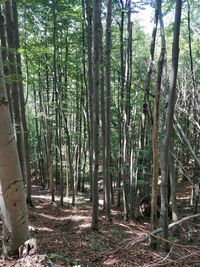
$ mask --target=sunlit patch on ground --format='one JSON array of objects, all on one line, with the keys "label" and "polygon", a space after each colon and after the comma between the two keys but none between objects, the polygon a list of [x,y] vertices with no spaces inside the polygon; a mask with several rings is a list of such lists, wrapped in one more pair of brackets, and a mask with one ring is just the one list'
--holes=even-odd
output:
[{"label": "sunlit patch on ground", "polygon": [[106,266],[121,266],[119,264],[119,260],[118,260],[112,256],[109,257],[109,258],[103,261],[103,265]]},{"label": "sunlit patch on ground", "polygon": [[80,224],[79,227],[81,229],[90,228],[91,227],[91,223],[82,223],[84,224]]},{"label": "sunlit patch on ground", "polygon": [[[76,205],[72,207],[71,204],[64,201],[64,207],[59,207],[59,197],[56,198],[56,203],[52,203],[49,194],[47,190],[43,192],[45,198],[41,198],[41,190],[34,188],[34,197],[33,199],[34,207],[29,208],[29,215],[31,236],[36,237],[38,248],[41,254],[46,253],[50,258],[56,267],[77,266],[86,267],[107,266],[111,267],[118,266],[130,267],[139,266],[154,266],[165,258],[167,255],[160,252],[155,252],[150,249],[148,241],[145,243],[140,243],[135,246],[133,241],[140,239],[142,235],[150,230],[150,219],[146,218],[138,222],[123,222],[123,209],[116,210],[112,205],[112,222],[106,221],[104,212],[101,205],[99,213],[99,231],[95,232],[91,231],[91,211],[92,213],[91,203],[88,199],[84,200],[83,196],[78,197]],[[190,242],[188,233],[192,228],[195,238],[192,245],[199,246],[200,242],[200,228],[193,223],[192,225],[187,224],[182,226],[181,234],[182,242]],[[189,195],[181,192],[178,199],[180,203],[185,202]],[[185,251],[181,252],[182,249],[173,248],[175,255],[179,253],[182,258]],[[170,257],[166,259],[167,266],[170,266]],[[181,261],[181,265],[178,263],[173,266],[185,266]]]},{"label": "sunlit patch on ground", "polygon": [[46,227],[35,227],[29,226],[29,230],[32,231],[40,231],[51,232],[55,231],[53,229]]}]

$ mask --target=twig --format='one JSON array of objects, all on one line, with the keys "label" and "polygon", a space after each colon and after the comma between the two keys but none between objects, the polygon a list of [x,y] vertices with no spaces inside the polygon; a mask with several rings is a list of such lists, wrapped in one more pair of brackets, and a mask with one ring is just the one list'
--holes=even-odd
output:
[{"label": "twig", "polygon": [[192,256],[199,256],[199,254],[195,253],[191,253],[191,254],[184,256],[176,260],[175,262],[178,262],[186,259]]},{"label": "twig", "polygon": [[[172,246],[168,254],[162,259],[156,262],[149,264],[151,265],[147,265],[144,267],[154,267],[159,265],[168,259],[171,254],[173,250],[174,246]],[[172,261],[171,259],[170,262]]]}]

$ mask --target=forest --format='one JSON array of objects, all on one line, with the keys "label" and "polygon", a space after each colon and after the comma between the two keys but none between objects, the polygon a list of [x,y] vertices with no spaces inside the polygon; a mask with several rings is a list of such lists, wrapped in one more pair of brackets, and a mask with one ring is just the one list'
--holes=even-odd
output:
[{"label": "forest", "polygon": [[0,266],[9,267],[17,267],[112,266],[132,267],[183,266],[200,266],[200,84],[200,16],[200,2],[195,0],[0,0],[0,209],[1,251]]}]

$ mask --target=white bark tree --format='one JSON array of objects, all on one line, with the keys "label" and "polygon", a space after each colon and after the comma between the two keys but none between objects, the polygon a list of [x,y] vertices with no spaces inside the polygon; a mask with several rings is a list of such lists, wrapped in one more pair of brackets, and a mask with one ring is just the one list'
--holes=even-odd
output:
[{"label": "white bark tree", "polygon": [[14,135],[9,108],[7,97],[4,75],[3,70],[2,55],[0,49],[0,205],[2,217],[3,225],[3,254],[14,255],[18,253],[18,248],[27,240],[29,235],[28,230],[28,219],[24,186],[22,174],[19,159],[16,142]]}]

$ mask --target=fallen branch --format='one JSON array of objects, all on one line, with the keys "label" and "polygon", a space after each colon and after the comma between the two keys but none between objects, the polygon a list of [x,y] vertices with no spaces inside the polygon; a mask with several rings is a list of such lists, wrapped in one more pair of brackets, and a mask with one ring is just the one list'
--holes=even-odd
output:
[{"label": "fallen branch", "polygon": [[[199,217],[200,217],[200,213],[197,214],[188,216],[183,218],[176,222],[174,222],[170,224],[169,223],[168,229],[170,229],[176,226],[181,224],[186,221]],[[162,228],[159,228],[155,230],[151,233],[155,235],[161,232],[162,232]]]},{"label": "fallen branch", "polygon": [[[165,239],[156,235],[162,232],[162,228],[159,228],[149,233],[145,233],[139,237],[133,240],[132,238],[129,238],[122,241],[119,247],[112,251],[105,252],[101,253],[98,254],[98,257],[105,257],[105,255],[113,255],[115,254],[122,249],[124,250],[128,250],[129,249],[135,245],[146,241],[152,236],[158,239],[162,240],[171,244],[174,246],[176,246],[181,247],[186,249],[189,248],[193,248],[197,249],[199,248],[195,246],[191,246],[185,245],[177,244],[169,240],[165,240]],[[176,226],[181,224],[186,221],[199,217],[200,217],[200,213],[186,217],[183,218],[176,222],[171,223],[168,227],[168,229],[170,229]],[[125,246],[123,244],[127,242],[129,244]]]},{"label": "fallen branch", "polygon": [[147,265],[145,265],[145,267],[149,267],[162,266],[164,262],[164,265],[169,264],[165,261],[169,260],[170,262],[168,263],[172,263],[174,261],[170,259],[168,259],[171,254],[173,250],[173,247],[175,246],[172,246],[168,254],[163,258],[161,260],[155,261],[154,262]]},{"label": "fallen branch", "polygon": [[[146,233],[141,236],[141,237],[136,240],[135,240],[134,244],[131,245],[134,245],[138,243],[144,242],[148,240],[150,236],[153,236],[159,238],[156,235],[162,232],[162,228],[159,228],[155,230],[150,233]],[[188,216],[183,218],[176,222],[174,222],[170,224],[169,223],[168,229],[170,229],[178,225],[182,224],[182,223],[195,218],[200,217],[200,213],[197,214]]]}]

